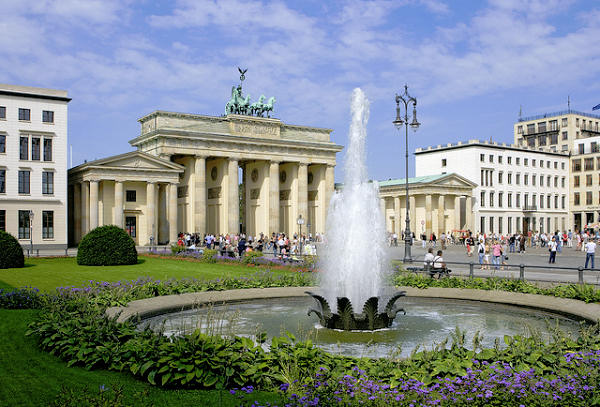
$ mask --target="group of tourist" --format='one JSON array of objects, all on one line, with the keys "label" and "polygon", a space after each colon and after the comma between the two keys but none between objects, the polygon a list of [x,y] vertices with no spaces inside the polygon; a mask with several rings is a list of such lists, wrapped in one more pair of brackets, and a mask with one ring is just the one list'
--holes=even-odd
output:
[{"label": "group of tourist", "polygon": [[[256,236],[252,236],[241,233],[239,234],[221,234],[216,236],[213,234],[206,234],[202,237],[196,233],[179,233],[178,238],[177,246],[185,250],[196,250],[204,248],[207,249],[217,250],[221,256],[234,257],[242,257],[244,254],[255,251],[262,252],[272,252],[273,256],[284,260],[289,259],[291,255],[308,254],[314,254],[314,247],[311,243],[322,241],[323,236],[318,234],[313,238],[312,234],[302,234],[300,237],[297,233],[290,237],[283,233],[272,233],[271,237],[261,233]],[[300,251],[302,247],[302,254]]]}]

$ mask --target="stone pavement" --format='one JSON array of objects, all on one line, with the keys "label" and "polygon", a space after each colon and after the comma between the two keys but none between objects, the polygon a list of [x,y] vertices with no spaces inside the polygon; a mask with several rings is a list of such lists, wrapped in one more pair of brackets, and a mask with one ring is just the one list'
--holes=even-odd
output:
[{"label": "stone pavement", "polygon": [[[585,252],[577,251],[573,248],[562,247],[562,253],[557,253],[556,263],[551,265],[548,263],[549,253],[547,248],[527,248],[526,253],[508,253],[508,270],[495,270],[491,264],[489,270],[480,270],[478,256],[475,249],[472,257],[468,257],[466,253],[466,246],[460,245],[449,245],[443,252],[443,258],[447,263],[458,262],[468,263],[474,262],[474,276],[489,276],[494,275],[500,277],[519,278],[519,265],[524,264],[528,266],[536,266],[540,268],[525,268],[525,279],[530,280],[552,282],[578,282],[578,272],[577,267],[585,265]],[[584,270],[584,282],[592,284],[600,285],[600,253],[597,249],[595,270]],[[423,248],[419,240],[411,247],[415,266],[422,266],[424,256],[429,246]],[[404,256],[404,246],[403,242],[396,247],[388,248],[392,259],[402,260]],[[460,265],[448,264],[454,275],[469,275],[469,265]],[[442,248],[439,243],[434,249],[434,253]]]}]

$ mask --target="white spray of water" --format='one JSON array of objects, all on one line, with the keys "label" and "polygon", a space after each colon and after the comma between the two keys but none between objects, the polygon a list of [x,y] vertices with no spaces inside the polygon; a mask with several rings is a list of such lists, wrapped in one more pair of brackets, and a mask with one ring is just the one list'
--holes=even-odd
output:
[{"label": "white spray of water", "polygon": [[335,309],[335,297],[348,297],[352,303],[355,312],[362,312],[362,306],[367,299],[381,294],[384,279],[390,267],[385,247],[386,237],[384,217],[380,208],[377,183],[368,182],[366,163],[366,127],[369,116],[369,103],[361,89],[357,88],[353,91],[351,104],[352,120],[349,133],[349,144],[345,159],[345,178],[342,191],[333,195],[329,206],[324,254],[322,258],[322,266],[321,287],[325,296]]}]

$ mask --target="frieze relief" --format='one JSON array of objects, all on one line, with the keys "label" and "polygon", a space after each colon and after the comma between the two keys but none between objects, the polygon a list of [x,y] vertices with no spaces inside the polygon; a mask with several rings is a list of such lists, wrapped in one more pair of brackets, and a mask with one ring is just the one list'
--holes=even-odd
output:
[{"label": "frieze relief", "polygon": [[279,194],[279,200],[282,201],[289,200],[290,198],[291,190],[287,189],[289,190],[281,190]]},{"label": "frieze relief", "polygon": [[230,127],[231,131],[234,135],[247,136],[262,136],[279,137],[280,133],[280,128],[278,125],[257,123],[247,122],[232,122]]},{"label": "frieze relief", "polygon": [[209,188],[207,192],[208,199],[217,199],[221,197],[221,187],[215,187],[213,188]]},{"label": "frieze relief", "polygon": [[258,188],[254,189],[251,189],[250,194],[250,198],[254,200],[259,199],[260,195],[260,189]]}]

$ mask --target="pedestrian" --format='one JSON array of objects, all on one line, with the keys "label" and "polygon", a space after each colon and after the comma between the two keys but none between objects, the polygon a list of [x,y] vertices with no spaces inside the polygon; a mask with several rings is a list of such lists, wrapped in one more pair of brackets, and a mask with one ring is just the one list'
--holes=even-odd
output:
[{"label": "pedestrian", "polygon": [[500,244],[496,239],[493,243],[492,247],[492,251],[493,259],[492,259],[494,266],[494,270],[498,270],[500,266],[500,258],[502,254],[502,248]]},{"label": "pedestrian", "polygon": [[484,266],[483,267],[483,262],[485,254],[485,246],[483,242],[481,240],[478,245],[478,258],[479,256],[480,269],[483,270]]},{"label": "pedestrian", "polygon": [[587,244],[586,245],[586,258],[585,267],[587,270],[589,261],[591,258],[591,269],[595,269],[594,260],[596,247],[596,243],[592,240],[589,240]]},{"label": "pedestrian", "polygon": [[557,248],[557,243],[555,238],[554,235],[548,245],[550,254],[549,261],[551,264],[555,263]]},{"label": "pedestrian", "polygon": [[486,239],[484,255],[484,269],[490,270],[490,246],[487,240],[488,239]]}]

